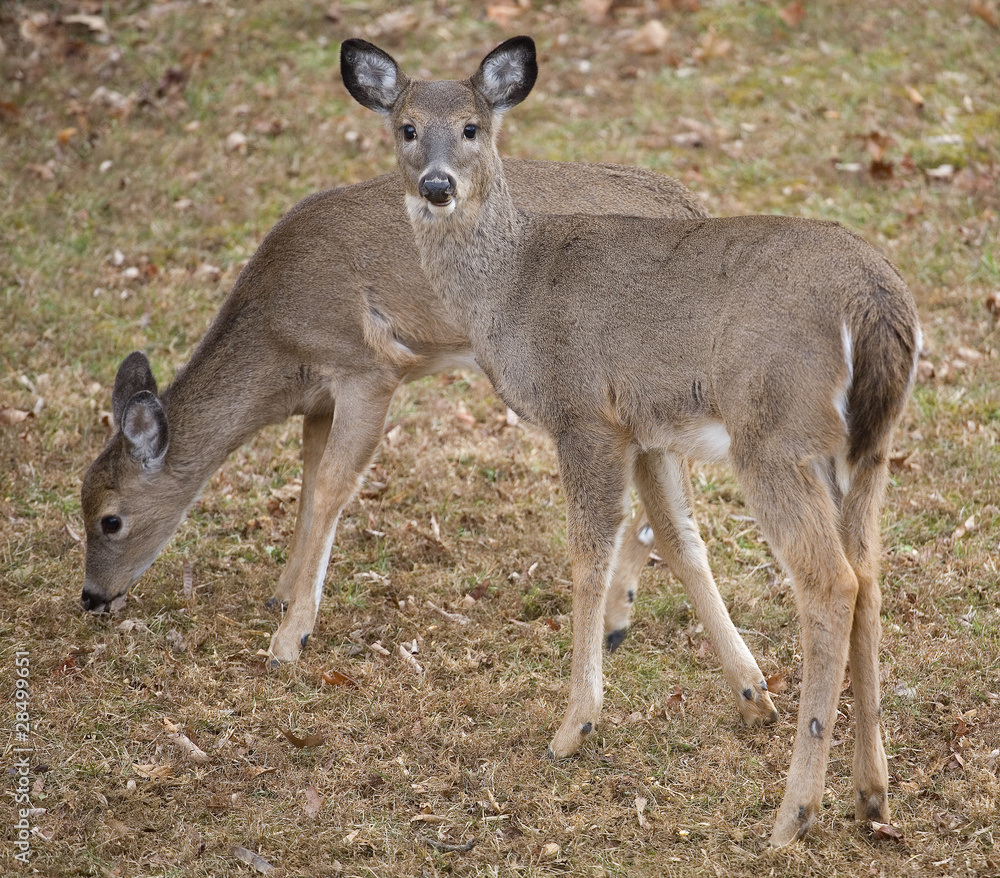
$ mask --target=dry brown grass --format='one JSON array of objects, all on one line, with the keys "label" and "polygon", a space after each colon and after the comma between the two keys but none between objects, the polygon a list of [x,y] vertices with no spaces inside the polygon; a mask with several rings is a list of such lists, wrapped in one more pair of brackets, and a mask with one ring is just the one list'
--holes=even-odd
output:
[{"label": "dry brown grass", "polygon": [[[30,656],[30,734],[31,866],[46,876],[255,875],[234,850],[253,850],[283,875],[1000,875],[997,833],[1000,670],[997,316],[1000,273],[996,3],[805,3],[805,17],[766,4],[725,2],[638,4],[599,22],[584,15],[600,3],[490,7],[512,22],[502,29],[483,10],[422,1],[396,34],[381,1],[362,7],[258,2],[130,3],[110,6],[109,37],[58,16],[107,13],[99,3],[9,3],[0,8],[4,92],[0,96],[0,302],[0,410],[37,413],[0,429],[0,678],[11,693],[18,650]],[[842,220],[889,253],[912,284],[924,322],[929,357],[901,431],[885,521],[885,721],[896,838],[881,839],[852,819],[850,692],[844,694],[822,817],[808,843],[772,853],[765,844],[791,751],[799,667],[793,606],[725,470],[697,468],[698,513],[724,597],[766,672],[784,681],[778,726],[761,732],[741,728],[709,648],[676,585],[660,566],[649,568],[631,637],[608,661],[604,724],[578,758],[553,765],[541,758],[566,695],[570,598],[559,489],[551,446],[532,431],[509,427],[484,378],[429,378],[399,395],[393,437],[340,527],[319,622],[301,663],[265,674],[259,653],[278,621],[263,609],[286,550],[296,504],[273,493],[298,475],[298,424],[273,427],[232,457],[119,616],[97,620],[80,611],[79,478],[106,438],[101,420],[117,363],[133,347],[147,350],[162,381],[183,363],[254,245],[284,209],[308,192],[389,169],[392,155],[374,120],[348,101],[334,72],[340,38],[367,33],[414,69],[462,75],[503,35],[532,32],[542,45],[541,90],[507,120],[507,151],[521,156],[613,160],[648,165],[681,177],[719,213],[775,211]],[[656,16],[673,31],[655,55],[632,51],[627,32]],[[6,821],[1,870],[14,872],[14,817]],[[208,755],[198,763],[171,736],[175,726]],[[477,843],[469,852],[436,852],[422,840]],[[396,651],[416,639],[419,676]],[[13,767],[17,742],[11,717],[4,762]],[[231,131],[247,134],[246,148],[225,149]],[[281,731],[322,742],[297,749]],[[193,594],[184,596],[184,565],[191,567]],[[429,604],[468,619],[449,622]]]}]

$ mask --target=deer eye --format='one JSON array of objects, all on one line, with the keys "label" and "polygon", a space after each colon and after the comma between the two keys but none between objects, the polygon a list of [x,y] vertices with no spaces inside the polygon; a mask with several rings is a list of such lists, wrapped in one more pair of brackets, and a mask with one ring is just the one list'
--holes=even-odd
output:
[{"label": "deer eye", "polygon": [[465,126],[463,133],[463,137],[467,140],[473,140],[476,138],[478,131],[478,126],[474,124],[469,124]]},{"label": "deer eye", "polygon": [[409,142],[416,140],[417,134],[415,127],[411,124],[405,124],[400,129],[404,140]]},{"label": "deer eye", "polygon": [[117,516],[109,515],[102,518],[100,523],[103,534],[108,535],[112,535],[118,533],[122,526],[122,520]]}]

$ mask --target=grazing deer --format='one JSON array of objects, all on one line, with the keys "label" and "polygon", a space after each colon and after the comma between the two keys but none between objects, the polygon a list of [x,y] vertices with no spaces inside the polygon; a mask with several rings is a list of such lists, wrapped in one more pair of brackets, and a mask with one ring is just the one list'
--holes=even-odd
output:
[{"label": "grazing deer", "polygon": [[[400,384],[437,371],[475,365],[469,341],[424,280],[403,209],[400,178],[395,174],[309,196],[292,209],[263,240],[189,362],[160,394],[146,357],[136,351],[122,363],[113,386],[112,405],[116,430],[83,479],[82,504],[87,541],[83,607],[97,613],[123,604],[129,588],[154,561],[211,475],[233,451],[264,426],[303,414],[303,487],[289,558],[269,605],[287,604],[288,609],[270,644],[275,660],[295,660],[314,627],[337,520],[356,490],[382,436],[390,402]],[[676,180],[645,170],[608,165],[510,161],[506,172],[526,203],[536,208],[694,217],[706,215],[698,200]],[[609,647],[617,646],[627,629],[638,576],[648,556],[651,539],[644,539],[644,522],[637,517],[628,535],[614,581],[607,622]]]},{"label": "grazing deer", "polygon": [[[343,80],[355,100],[383,115],[393,136],[409,214],[425,274],[471,342],[478,361],[507,405],[553,435],[567,504],[567,532],[574,580],[573,647],[568,710],[549,748],[554,758],[571,755],[594,729],[603,704],[601,628],[609,577],[621,538],[628,487],[633,479],[663,555],[701,613],[720,604],[703,543],[691,518],[690,488],[682,458],[729,459],[756,520],[793,580],[802,629],[803,677],[796,734],[787,788],[770,841],[779,846],[803,835],[819,810],[838,697],[849,657],[856,703],[855,792],[858,818],[888,820],[887,767],[879,721],[879,515],[884,495],[891,435],[911,387],[921,341],[914,301],[896,270],[871,247],[836,224],[773,216],[686,220],[528,213],[508,184],[495,146],[502,116],[529,94],[537,74],[534,43],[518,36],[495,48],[468,81],[411,81],[388,54],[362,40],[345,40],[340,51]],[[757,700],[767,697],[754,663],[722,659],[726,670],[740,667],[744,676],[729,683]],[[739,653],[742,642],[710,616],[704,620],[717,650]]]}]

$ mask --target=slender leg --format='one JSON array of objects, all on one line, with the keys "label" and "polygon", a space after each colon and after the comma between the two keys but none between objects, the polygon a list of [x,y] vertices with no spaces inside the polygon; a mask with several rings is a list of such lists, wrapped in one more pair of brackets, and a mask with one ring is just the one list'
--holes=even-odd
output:
[{"label": "slender leg", "polygon": [[338,396],[327,443],[317,467],[314,483],[311,526],[302,548],[298,575],[291,589],[288,611],[272,638],[269,652],[275,660],[295,660],[306,643],[315,623],[330,555],[340,514],[356,491],[361,477],[374,455],[382,436],[386,416],[396,385],[390,387],[359,387],[352,393],[342,390]]},{"label": "slender leg", "polygon": [[269,609],[286,606],[291,597],[301,566],[301,558],[312,526],[316,476],[322,455],[327,444],[333,418],[333,412],[318,415],[306,415],[303,420],[302,453],[303,457],[302,488],[299,503],[299,510],[290,544],[288,560],[281,574],[274,595],[266,602]]},{"label": "slender leg", "polygon": [[621,547],[616,558],[607,597],[604,620],[605,645],[611,653],[622,643],[628,632],[638,588],[639,576],[646,565],[653,542],[653,532],[642,509],[636,513],[624,534]]},{"label": "slender leg", "polygon": [[736,696],[739,712],[748,725],[773,723],[778,717],[759,666],[734,625],[718,590],[708,564],[706,549],[691,514],[691,485],[683,459],[663,451],[655,450],[637,456],[634,479],[656,535],[657,547],[676,578],[680,581],[707,631],[722,666],[724,677]]},{"label": "slender leg", "polygon": [[859,464],[844,501],[842,527],[847,554],[857,576],[859,587],[851,636],[849,656],[855,705],[855,748],[853,772],[856,798],[856,820],[886,822],[890,820],[887,794],[888,774],[881,724],[879,659],[881,631],[881,595],[878,578],[878,564],[880,552],[879,519],[887,477],[884,462],[865,467]]},{"label": "slender leg", "polygon": [[597,725],[603,703],[602,636],[605,602],[610,574],[626,513],[625,505],[629,452],[627,442],[617,437],[604,437],[598,432],[582,431],[578,434],[563,435],[557,439],[560,473],[567,502],[567,533],[573,580],[573,644],[569,701],[565,717],[549,748],[551,757],[560,758],[572,755]]},{"label": "slender leg", "polygon": [[792,577],[801,626],[803,675],[796,735],[786,789],[771,837],[771,845],[781,846],[803,836],[820,809],[833,726],[847,660],[859,583],[841,544],[837,511],[827,486],[813,465],[788,462],[779,449],[747,449],[734,457],[734,466],[747,500],[771,546]]}]

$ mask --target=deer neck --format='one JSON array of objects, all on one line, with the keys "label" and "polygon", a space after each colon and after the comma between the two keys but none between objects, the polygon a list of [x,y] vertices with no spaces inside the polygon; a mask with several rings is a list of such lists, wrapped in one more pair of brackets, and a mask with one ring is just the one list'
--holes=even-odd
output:
[{"label": "deer neck", "polygon": [[406,198],[423,269],[431,285],[442,298],[453,319],[466,330],[477,352],[495,324],[495,318],[502,317],[513,293],[513,282],[529,218],[515,206],[502,173],[495,173],[480,190],[467,197],[447,216],[432,215],[410,195]]},{"label": "deer neck", "polygon": [[205,483],[233,451],[243,444],[264,426],[282,420],[291,414],[286,403],[275,405],[275,395],[268,392],[268,380],[260,374],[258,349],[257,367],[247,352],[213,327],[170,386],[163,391],[161,400],[168,422],[169,441],[165,464],[175,481],[178,492],[189,493],[191,502],[199,495]]}]

